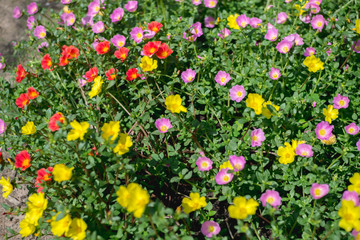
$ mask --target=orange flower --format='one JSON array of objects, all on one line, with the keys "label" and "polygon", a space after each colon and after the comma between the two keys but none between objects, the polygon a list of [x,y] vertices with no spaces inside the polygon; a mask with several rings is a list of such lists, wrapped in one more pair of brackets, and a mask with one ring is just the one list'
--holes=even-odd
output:
[{"label": "orange flower", "polygon": [[173,53],[173,52],[166,43],[162,43],[160,47],[159,48],[158,53],[157,51],[156,56],[160,59],[164,59]]},{"label": "orange flower", "polygon": [[154,21],[148,24],[148,28],[149,30],[155,32],[156,34],[159,30],[160,32],[160,30],[163,25],[161,23]]},{"label": "orange flower", "polygon": [[100,55],[107,53],[110,49],[110,42],[106,41],[105,41],[98,43],[95,50],[96,50],[97,54]]},{"label": "orange flower", "polygon": [[20,108],[24,109],[25,105],[28,105],[29,103],[29,98],[27,94],[25,93],[21,94],[20,95],[16,100],[16,105]]},{"label": "orange flower", "polygon": [[42,57],[41,65],[44,70],[49,69],[50,69],[50,68],[52,65],[52,61],[49,54],[45,54],[47,55],[44,55],[43,59]]},{"label": "orange flower", "polygon": [[126,73],[126,76],[127,74],[126,80],[131,81],[135,79],[139,76],[138,71],[136,68],[131,68],[133,69],[129,69]]},{"label": "orange flower", "polygon": [[98,75],[98,68],[96,67],[92,67],[94,68],[88,69],[90,70],[85,73],[85,78],[86,78],[88,82],[92,82]]},{"label": "orange flower", "polygon": [[68,58],[64,57],[66,56],[61,56],[59,59],[59,66],[65,66],[69,63]]},{"label": "orange flower", "polygon": [[23,171],[29,167],[30,167],[31,164],[30,163],[31,159],[29,153],[25,150],[24,150],[15,156],[15,167],[17,168],[21,168],[22,172]]},{"label": "orange flower", "polygon": [[107,79],[110,80],[114,80],[118,71],[117,69],[112,68],[108,70],[105,75],[106,75]]},{"label": "orange flower", "polygon": [[57,125],[57,121],[58,121],[63,124],[65,120],[65,119],[64,115],[60,112],[55,113],[51,118],[50,118],[48,126],[50,130],[54,132],[55,131],[59,130],[59,126]]},{"label": "orange flower", "polygon": [[121,48],[114,52],[114,55],[117,59],[121,59],[123,63],[125,61],[128,55],[129,49],[124,47],[121,47]]},{"label": "orange flower", "polygon": [[150,57],[155,53],[157,52],[161,44],[161,42],[160,41],[156,41],[154,42],[150,42],[144,45],[143,49],[143,53],[145,56],[149,56]]},{"label": "orange flower", "polygon": [[28,73],[26,72],[21,64],[20,63],[17,67],[16,78],[16,82],[19,83],[25,78]]},{"label": "orange flower", "polygon": [[29,87],[27,91],[27,95],[29,99],[34,99],[38,97],[39,93],[39,92],[36,91],[33,87]]},{"label": "orange flower", "polygon": [[50,181],[52,180],[51,176],[52,176],[50,172],[54,171],[52,167],[48,167],[47,169],[43,168],[37,171],[38,176],[37,177],[35,183],[35,187],[37,187],[38,188],[37,193],[42,192],[43,188],[40,184],[44,183],[42,182]]},{"label": "orange flower", "polygon": [[72,59],[76,58],[75,59],[79,56],[79,52],[78,48],[74,47],[73,45],[69,46],[64,45],[62,48],[62,52],[61,55],[68,59]]}]

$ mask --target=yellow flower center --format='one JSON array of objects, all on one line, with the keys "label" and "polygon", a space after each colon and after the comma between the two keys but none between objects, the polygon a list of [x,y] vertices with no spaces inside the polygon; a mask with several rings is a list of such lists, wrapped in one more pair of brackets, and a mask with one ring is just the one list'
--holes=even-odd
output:
[{"label": "yellow flower center", "polygon": [[215,2],[213,1],[211,1],[210,4],[211,7],[214,7],[215,6]]},{"label": "yellow flower center", "polygon": [[167,131],[168,127],[164,125],[163,126],[162,125],[160,129],[162,130],[160,131]]},{"label": "yellow flower center", "polygon": [[246,27],[246,22],[242,22],[241,25],[242,27]]},{"label": "yellow flower center", "polygon": [[253,141],[257,141],[258,140],[258,136],[253,136],[252,139]]},{"label": "yellow flower center", "polygon": [[26,158],[23,162],[22,166],[28,166],[30,162],[30,160]]},{"label": "yellow flower center", "polygon": [[273,78],[277,78],[278,76],[275,72],[272,76]]},{"label": "yellow flower center", "polygon": [[201,166],[204,168],[208,167],[208,163],[204,161],[205,162],[202,162]]},{"label": "yellow flower center", "polygon": [[283,47],[283,52],[287,53],[289,50],[290,49],[286,46]]},{"label": "yellow flower center", "polygon": [[319,132],[320,135],[322,136],[326,135],[326,130],[325,129],[321,129]]},{"label": "yellow flower center", "polygon": [[316,25],[319,27],[323,26],[322,25],[322,22],[319,21]]},{"label": "yellow flower center", "polygon": [[303,156],[307,156],[309,154],[305,151],[304,151],[300,154]]},{"label": "yellow flower center", "polygon": [[157,50],[155,48],[151,48],[150,51],[150,53],[153,53]]},{"label": "yellow flower center", "polygon": [[96,6],[95,9],[96,13],[97,12],[100,10],[99,6]]},{"label": "yellow flower center", "polygon": [[220,80],[223,84],[226,80],[226,78],[225,77],[221,77]]},{"label": "yellow flower center", "polygon": [[320,196],[321,194],[321,189],[315,189],[314,193],[315,193],[316,196]]},{"label": "yellow flower center", "polygon": [[213,226],[209,226],[208,229],[209,232],[214,232],[215,228]]},{"label": "yellow flower center", "polygon": [[242,167],[242,165],[240,164],[236,164],[233,166],[237,169],[241,169]]},{"label": "yellow flower center", "polygon": [[345,105],[345,101],[344,100],[340,100],[339,103],[340,106],[344,106]]},{"label": "yellow flower center", "polygon": [[230,177],[227,175],[226,174],[223,178],[224,181],[226,182],[230,180]]},{"label": "yellow flower center", "polygon": [[192,77],[188,77],[187,79],[190,83],[193,79]]},{"label": "yellow flower center", "polygon": [[266,202],[270,204],[274,203],[275,199],[272,197],[268,197],[266,201]]},{"label": "yellow flower center", "polygon": [[275,35],[274,35],[270,38],[273,40],[274,40],[278,37]]},{"label": "yellow flower center", "polygon": [[349,133],[354,133],[355,132],[354,128],[350,127],[352,128],[349,128],[348,132],[349,130]]},{"label": "yellow flower center", "polygon": [[122,41],[118,41],[118,46],[123,46],[124,42]]},{"label": "yellow flower center", "polygon": [[235,94],[239,97],[242,97],[243,93],[240,91],[239,91]]},{"label": "yellow flower center", "polygon": [[141,33],[137,33],[136,36],[137,38],[141,38],[142,36],[142,34]]},{"label": "yellow flower center", "polygon": [[351,222],[354,221],[354,217],[352,213],[351,212],[347,212],[349,213],[344,214],[344,218],[347,222]]},{"label": "yellow flower center", "polygon": [[288,153],[286,153],[285,156],[285,158],[290,158],[292,156]]},{"label": "yellow flower center", "polygon": [[41,37],[45,37],[45,32],[41,32],[40,35]]}]

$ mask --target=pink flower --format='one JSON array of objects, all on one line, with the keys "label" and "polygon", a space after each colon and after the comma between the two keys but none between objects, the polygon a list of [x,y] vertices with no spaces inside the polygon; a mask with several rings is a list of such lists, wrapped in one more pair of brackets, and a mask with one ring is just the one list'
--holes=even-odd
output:
[{"label": "pink flower", "polygon": [[280,12],[277,16],[276,22],[277,24],[281,24],[285,23],[288,17],[286,13],[284,12]]},{"label": "pink flower", "polygon": [[88,11],[87,15],[90,16],[94,17],[95,16],[99,13],[100,9],[100,1],[98,1],[94,0],[93,2],[89,3],[88,7]]},{"label": "pink flower", "polygon": [[262,22],[262,20],[258,18],[252,17],[254,18],[251,18],[249,23],[252,28],[259,28]]},{"label": "pink flower", "polygon": [[317,31],[321,32],[325,24],[325,20],[323,16],[321,15],[316,15],[316,16],[312,18],[311,23],[312,26],[314,30],[319,30]]},{"label": "pink flower", "polygon": [[182,80],[186,83],[192,82],[195,79],[196,73],[195,71],[191,69],[187,69],[187,70],[182,72],[181,76]]},{"label": "pink flower", "polygon": [[115,47],[120,48],[124,46],[126,42],[126,40],[125,36],[117,34],[112,38],[110,40],[111,42]]},{"label": "pink flower", "polygon": [[315,108],[317,103],[315,101],[312,103],[312,107],[314,107]]},{"label": "pink flower", "polygon": [[213,221],[207,221],[203,223],[201,227],[201,231],[206,237],[211,238],[213,236],[217,235],[220,231],[221,229],[219,224]]},{"label": "pink flower", "polygon": [[38,26],[34,29],[34,36],[38,38],[39,39],[45,38],[46,36],[46,30],[44,26],[40,25]]},{"label": "pink flower", "polygon": [[196,41],[197,37],[194,35],[190,35],[192,36],[187,37],[187,33],[185,32],[183,32],[183,39],[185,39],[190,42],[192,42]]},{"label": "pink flower", "polygon": [[354,122],[346,126],[345,127],[346,132],[351,135],[356,135],[359,131],[360,130],[359,126],[357,126]]},{"label": "pink flower", "polygon": [[334,97],[333,102],[333,106],[335,109],[348,108],[349,102],[349,98],[345,96],[342,96],[339,94],[338,93],[336,97]]},{"label": "pink flower", "polygon": [[225,86],[228,81],[229,83],[229,80],[231,80],[230,74],[229,74],[224,71],[219,71],[216,76],[215,79],[216,82],[222,86]]},{"label": "pink flower", "polygon": [[313,156],[312,146],[304,143],[300,144],[298,144],[296,148],[296,154],[299,156],[306,157],[308,158]]},{"label": "pink flower", "polygon": [[13,11],[13,18],[18,19],[22,16],[22,12],[20,10],[18,6],[16,6]]},{"label": "pink flower", "polygon": [[303,39],[299,36],[301,35],[294,33],[296,34],[292,34],[284,38],[283,40],[286,40],[290,42],[295,43],[296,46],[302,45],[304,44]]},{"label": "pink flower", "polygon": [[161,133],[166,133],[168,130],[169,129],[173,127],[169,119],[163,118],[159,119],[158,118],[155,122],[155,125]]},{"label": "pink flower", "polygon": [[245,166],[246,162],[244,157],[242,156],[231,155],[230,157],[229,155],[229,160],[234,169],[234,172],[237,172],[243,170]]},{"label": "pink flower", "polygon": [[311,47],[307,47],[304,53],[304,56],[308,57],[314,55],[315,53],[315,48]]},{"label": "pink flower", "polygon": [[281,201],[282,199],[279,194],[279,192],[272,190],[266,190],[266,192],[261,195],[260,200],[262,203],[263,207],[266,207],[267,203],[271,206],[275,208],[276,208],[281,205]]},{"label": "pink flower", "polygon": [[215,19],[213,17],[209,16],[207,18],[206,16],[204,21],[205,23],[205,27],[210,28],[214,28],[215,26],[214,21],[215,23]]},{"label": "pink flower", "polygon": [[293,44],[291,44],[293,43],[286,40],[284,40],[280,41],[277,45],[276,48],[280,53],[285,54],[289,52]]},{"label": "pink flower", "polygon": [[192,3],[197,6],[198,5],[200,5],[202,3],[201,0],[192,0]]},{"label": "pink flower", "polygon": [[219,171],[215,177],[215,180],[218,185],[224,185],[232,181],[234,175],[232,173],[228,173],[229,168],[224,168]]},{"label": "pink flower", "polygon": [[138,2],[136,1],[128,1],[126,5],[125,3],[125,6],[124,6],[127,11],[131,12],[135,12],[137,9]]},{"label": "pink flower", "polygon": [[1,119],[0,120],[0,134],[4,133],[6,129],[6,125],[4,121]]},{"label": "pink flower", "polygon": [[205,7],[210,8],[215,8],[217,4],[217,0],[204,0],[204,3]]},{"label": "pink flower", "polygon": [[360,42],[358,39],[355,43],[354,41],[353,49],[355,49],[353,51],[357,53],[360,53]]},{"label": "pink flower", "polygon": [[199,37],[203,35],[203,30],[202,32],[201,23],[199,22],[197,22],[193,24],[191,29],[190,32],[192,34],[197,37]]},{"label": "pink flower", "polygon": [[115,9],[114,9],[110,16],[111,21],[114,23],[119,21],[123,18],[124,14],[124,10],[120,7]]},{"label": "pink flower", "polygon": [[87,81],[87,80],[82,79],[78,79],[79,85],[82,87],[86,85]]},{"label": "pink flower", "polygon": [[356,144],[358,151],[360,151],[360,138]]},{"label": "pink flower", "polygon": [[90,26],[92,27],[94,25],[93,18],[92,16],[85,16],[81,21],[83,26]]},{"label": "pink flower", "polygon": [[34,16],[29,16],[27,20],[27,26],[30,31],[35,25],[35,20]]},{"label": "pink flower", "polygon": [[356,231],[355,228],[352,232],[353,237],[354,235],[354,240],[356,240],[360,239],[360,231]]},{"label": "pink flower", "polygon": [[229,95],[231,100],[238,102],[242,101],[245,96],[246,96],[246,92],[243,86],[241,85],[237,85],[233,86],[229,91],[230,93]]},{"label": "pink flower", "polygon": [[293,0],[285,0],[285,3],[289,3]]},{"label": "pink flower", "polygon": [[314,199],[319,199],[323,197],[328,194],[329,190],[329,185],[327,184],[323,184],[313,183],[311,188],[310,191],[311,194]]},{"label": "pink flower", "polygon": [[251,133],[251,141],[252,139],[251,145],[252,147],[261,146],[262,142],[266,140],[263,130],[259,128],[260,129],[254,129]]},{"label": "pink flower", "polygon": [[30,3],[27,7],[27,13],[30,15],[32,15],[38,12],[38,8],[36,2],[34,2]]},{"label": "pink flower", "polygon": [[269,23],[268,26],[268,30],[265,36],[265,40],[266,39],[270,41],[276,41],[278,37],[278,29],[277,29],[272,25]]},{"label": "pink flower", "polygon": [[208,170],[212,169],[212,166],[213,162],[208,158],[204,156],[197,158],[196,164],[198,167],[199,171],[210,171]]},{"label": "pink flower", "polygon": [[131,40],[132,38],[136,43],[140,43],[143,39],[143,30],[139,27],[135,27],[131,30],[130,34],[131,36]]},{"label": "pink flower", "polygon": [[149,30],[144,30],[144,36],[143,37],[147,39],[150,39],[154,37],[156,33],[156,32]]},{"label": "pink flower", "polygon": [[269,75],[272,80],[276,80],[280,78],[281,74],[280,69],[275,68],[271,68],[271,72],[270,70]]},{"label": "pink flower", "polygon": [[104,23],[101,21],[96,22],[92,27],[92,30],[93,32],[99,34],[97,33],[101,33],[104,32],[105,28]]},{"label": "pink flower", "polygon": [[62,21],[67,25],[65,26],[71,26],[75,23],[76,19],[76,18],[73,12],[68,12],[70,13],[64,12],[60,17]]},{"label": "pink flower", "polygon": [[239,27],[244,28],[250,23],[250,19],[244,14],[243,14],[239,16],[238,16],[236,20],[236,24],[237,23]]},{"label": "pink flower", "polygon": [[323,122],[318,123],[315,130],[316,135],[319,140],[329,140],[329,139],[332,135],[332,131],[334,127],[335,126],[331,125],[326,121],[321,121]]},{"label": "pink flower", "polygon": [[355,191],[351,191],[345,190],[347,191],[344,191],[342,198],[342,200],[353,201],[355,206],[359,206],[360,205],[359,196],[357,192]]},{"label": "pink flower", "polygon": [[301,15],[303,16],[299,16],[299,19],[303,22],[307,24],[311,22],[311,16],[309,15]]},{"label": "pink flower", "polygon": [[314,4],[310,4],[308,3],[305,7],[305,9],[309,9],[310,7],[310,10],[311,14],[315,14],[319,12],[320,11],[320,7],[318,5]]},{"label": "pink flower", "polygon": [[225,28],[222,30],[221,29],[221,33],[218,33],[218,36],[223,39],[224,38],[230,35],[231,33],[231,31],[229,29]]},{"label": "pink flower", "polygon": [[65,5],[65,4],[69,4],[73,1],[71,0],[61,0],[61,3]]}]

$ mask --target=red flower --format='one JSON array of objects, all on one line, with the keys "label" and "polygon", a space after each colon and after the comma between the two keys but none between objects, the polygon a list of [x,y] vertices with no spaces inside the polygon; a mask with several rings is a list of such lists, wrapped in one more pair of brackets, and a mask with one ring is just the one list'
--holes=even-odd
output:
[{"label": "red flower", "polygon": [[66,56],[61,56],[59,59],[59,66],[65,66],[69,63],[68,58],[64,57]]},{"label": "red flower", "polygon": [[85,74],[85,76],[88,82],[92,82],[98,75],[98,68],[96,67],[91,68],[89,71],[88,70]]},{"label": "red flower", "polygon": [[98,46],[97,44],[95,51],[96,49],[97,54],[100,55],[107,53],[110,49],[110,42],[106,41],[104,41],[99,43],[98,42]]},{"label": "red flower", "polygon": [[17,67],[16,78],[16,82],[19,83],[25,78],[28,73],[26,72],[21,64],[20,63]]},{"label": "red flower", "polygon": [[160,30],[163,25],[161,23],[154,21],[148,24],[148,28],[149,30],[155,32],[156,34],[159,30],[160,32]]},{"label": "red flower", "polygon": [[25,150],[24,150],[15,156],[15,167],[17,168],[21,168],[22,172],[23,171],[29,167],[30,167],[31,164],[30,163],[31,159],[29,153]]},{"label": "red flower", "polygon": [[33,87],[29,87],[27,91],[27,95],[29,99],[34,99],[38,97],[39,93],[39,92],[36,91]]},{"label": "red flower", "polygon": [[114,56],[118,59],[122,59],[121,60],[123,63],[126,59],[128,55],[129,49],[124,47],[121,47],[121,48],[117,50],[114,52]]},{"label": "red flower", "polygon": [[75,58],[76,60],[79,55],[79,51],[78,48],[74,47],[73,45],[69,46],[64,45],[62,48],[62,52],[61,55],[68,59],[73,59]]},{"label": "red flower", "polygon": [[157,51],[156,56],[160,59],[164,59],[173,53],[173,52],[166,43],[162,43],[160,47],[159,48],[158,53]]},{"label": "red flower", "polygon": [[28,105],[29,103],[29,98],[27,94],[25,93],[21,94],[20,95],[16,100],[16,105],[20,108],[24,109],[25,105]]},{"label": "red flower", "polygon": [[113,68],[112,68],[106,72],[106,76],[108,80],[114,80],[116,76],[117,71],[118,72],[117,68],[116,70]]},{"label": "red flower", "polygon": [[53,176],[48,172],[52,172],[53,170],[53,168],[51,167],[46,168],[48,169],[43,168],[37,171],[38,176],[37,176],[35,184],[35,187],[40,188],[36,191],[38,192],[42,192],[43,188],[40,184],[43,182],[49,181],[53,180],[49,177]]},{"label": "red flower", "polygon": [[160,41],[156,41],[154,42],[150,42],[144,45],[143,50],[143,54],[146,56],[151,56],[158,51],[159,47],[160,47],[161,43]]},{"label": "red flower", "polygon": [[65,119],[64,115],[60,112],[55,113],[51,118],[50,118],[48,126],[50,130],[54,132],[55,131],[59,130],[59,126],[57,125],[57,121],[58,121],[63,124],[65,120]]},{"label": "red flower", "polygon": [[52,61],[49,54],[45,54],[47,55],[44,55],[43,59],[42,57],[41,65],[44,70],[46,69],[50,69],[50,68],[52,65]]},{"label": "red flower", "polygon": [[126,76],[126,80],[131,81],[137,78],[138,76],[139,78],[138,70],[135,68],[131,68],[133,69],[129,69],[126,73],[127,77]]}]

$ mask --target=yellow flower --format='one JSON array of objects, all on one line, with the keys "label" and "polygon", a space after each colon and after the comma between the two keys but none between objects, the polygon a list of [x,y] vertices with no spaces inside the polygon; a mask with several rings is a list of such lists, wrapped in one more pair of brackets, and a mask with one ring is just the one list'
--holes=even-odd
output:
[{"label": "yellow flower", "polygon": [[29,209],[26,213],[25,217],[29,223],[34,224],[32,225],[38,226],[38,221],[43,215],[43,210],[39,208],[31,208],[33,209]]},{"label": "yellow flower", "polygon": [[102,134],[102,138],[106,141],[108,141],[110,137],[110,142],[113,142],[118,136],[120,129],[120,122],[118,121],[110,121],[110,123],[105,123],[101,129],[103,133]]},{"label": "yellow flower", "polygon": [[54,181],[59,182],[70,180],[72,176],[72,172],[74,168],[74,167],[69,168],[63,164],[56,164],[53,169],[53,171],[52,173],[54,177]]},{"label": "yellow flower", "polygon": [[20,223],[20,230],[19,234],[20,233],[22,237],[26,237],[30,235],[35,232],[35,225],[29,222],[27,218],[24,218]]},{"label": "yellow flower", "polygon": [[200,194],[198,193],[190,193],[190,198],[184,198],[182,201],[182,203],[183,211],[188,214],[191,212],[198,210],[206,206],[207,205],[205,197],[200,197]]},{"label": "yellow flower", "polygon": [[145,56],[141,58],[141,60],[140,67],[141,67],[143,71],[148,72],[146,71],[151,71],[155,69],[157,69],[158,65],[157,64],[157,60],[154,60],[148,57],[149,56]]},{"label": "yellow flower", "polygon": [[234,205],[230,205],[228,208],[229,215],[231,218],[240,219],[245,219],[250,215],[254,215],[256,212],[256,210],[259,205],[259,203],[255,201],[255,200],[251,198],[248,200],[247,201],[245,197],[235,197],[233,201],[234,203]]},{"label": "yellow flower", "polygon": [[82,122],[80,123],[75,120],[70,123],[73,129],[71,130],[67,136],[67,141],[72,141],[78,139],[79,137],[81,141],[82,140],[84,139],[84,135],[87,133],[87,129],[88,129],[90,125],[86,122]]},{"label": "yellow flower", "polygon": [[322,70],[325,68],[323,67],[324,63],[319,59],[321,58],[317,58],[313,55],[310,56],[305,58],[303,64],[308,67],[309,72],[317,72],[318,70]]},{"label": "yellow flower", "polygon": [[357,19],[355,22],[356,31],[359,35],[360,33],[360,19]]},{"label": "yellow flower", "polygon": [[136,218],[140,218],[145,210],[145,209],[147,205],[150,201],[150,197],[147,191],[140,186],[139,184],[135,183],[130,183],[127,187],[123,186],[120,186],[120,187],[116,193],[118,197],[117,200],[119,204],[123,207],[127,209],[128,212],[133,212],[133,213]]},{"label": "yellow flower", "polygon": [[334,109],[333,106],[334,105],[328,105],[328,106],[327,110],[325,107],[323,110],[323,114],[325,117],[325,121],[327,121],[330,125],[332,121],[333,120],[335,119],[338,118],[338,109]]},{"label": "yellow flower", "polygon": [[321,142],[327,145],[332,145],[336,143],[336,136],[334,134],[327,140],[321,140]]},{"label": "yellow flower", "polygon": [[125,133],[121,133],[119,137],[118,143],[117,144],[115,148],[113,149],[114,153],[117,153],[118,155],[122,155],[130,151],[129,150],[129,149],[133,144],[129,135]]},{"label": "yellow flower", "polygon": [[116,193],[118,197],[117,196],[117,201],[122,207],[127,208],[130,198],[130,194],[128,190],[125,186],[120,186]]},{"label": "yellow flower", "polygon": [[356,191],[360,196],[360,174],[358,173],[354,173],[354,174],[349,180],[352,184],[353,185],[349,185],[348,188],[349,191]]},{"label": "yellow flower", "polygon": [[13,191],[13,187],[9,180],[8,176],[7,179],[7,180],[3,177],[1,177],[0,181],[0,185],[2,185],[3,197],[6,199],[11,192]]},{"label": "yellow flower", "polygon": [[[295,17],[296,16],[302,15],[305,11],[303,10],[308,3],[308,1],[306,1],[306,3],[302,6],[298,4],[297,3],[294,7],[298,12],[299,13],[295,13]],[[301,0],[300,2],[302,2]]]},{"label": "yellow flower", "polygon": [[35,193],[31,195],[30,196],[27,203],[29,210],[35,209],[42,210],[42,211],[46,209],[47,208],[48,200],[45,198],[44,193],[39,193],[35,194]]},{"label": "yellow flower", "polygon": [[294,150],[295,152],[298,145],[307,142],[305,141],[299,141],[294,139],[293,141],[292,139],[292,147]]},{"label": "yellow flower", "polygon": [[225,169],[226,168],[230,168],[228,169],[233,170],[234,169],[230,161],[229,160],[220,165],[219,170]]},{"label": "yellow flower", "polygon": [[269,105],[273,106],[276,110],[277,111],[279,111],[279,106],[276,105],[271,103],[271,101],[266,101],[268,102],[263,103],[262,114],[268,119],[269,119],[275,114],[272,114],[272,113],[268,108],[267,106]]},{"label": "yellow flower", "polygon": [[100,76],[98,76],[94,79],[94,83],[90,92],[89,93],[90,98],[94,98],[93,97],[98,95],[101,91],[102,86],[103,82],[103,81]]},{"label": "yellow flower", "polygon": [[258,115],[262,113],[263,104],[265,101],[262,97],[261,95],[257,94],[250,93],[246,101],[246,106],[252,108],[255,112]]},{"label": "yellow flower", "polygon": [[295,159],[295,151],[291,145],[289,143],[285,142],[285,147],[279,147],[278,152],[277,150],[277,155],[280,156],[279,161],[282,164],[287,164],[292,163]]},{"label": "yellow flower", "polygon": [[22,134],[25,135],[30,135],[36,133],[36,128],[33,122],[31,121],[29,122],[27,122],[25,126],[22,127]]},{"label": "yellow flower", "polygon": [[72,220],[69,214],[67,214],[61,219],[57,221],[56,220],[57,216],[61,213],[59,211],[56,215],[51,218],[51,224],[50,222],[51,228],[51,232],[52,230],[53,235],[61,237],[59,236],[61,236],[68,231]]},{"label": "yellow flower", "polygon": [[65,234],[65,236],[70,238],[73,240],[82,240],[86,238],[86,233],[87,225],[83,219],[78,218],[74,218],[71,222],[71,223],[68,230]]},{"label": "yellow flower", "polygon": [[181,95],[175,94],[177,95],[169,95],[165,100],[165,104],[168,110],[173,113],[187,112],[187,110],[184,106],[180,105],[182,104],[182,100],[180,96]]},{"label": "yellow flower", "polygon": [[348,200],[342,200],[341,204],[342,204],[341,208],[339,209],[338,214],[341,218],[340,223],[339,221],[339,226],[349,232],[354,228],[356,231],[360,231],[360,207],[355,207],[355,203],[351,200],[347,201]]},{"label": "yellow flower", "polygon": [[240,28],[237,23],[236,20],[238,16],[241,16],[238,14],[234,14],[236,15],[230,15],[227,19],[228,23],[226,24],[230,27],[229,28],[233,29],[237,29],[239,30]]}]

